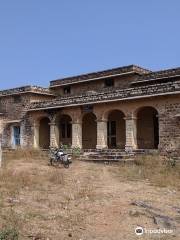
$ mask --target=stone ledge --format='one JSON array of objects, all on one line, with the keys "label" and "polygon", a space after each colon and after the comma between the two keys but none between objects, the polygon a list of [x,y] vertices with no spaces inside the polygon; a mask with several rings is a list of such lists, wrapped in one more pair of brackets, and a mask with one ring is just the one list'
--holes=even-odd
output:
[{"label": "stone ledge", "polygon": [[64,85],[77,83],[87,81],[96,80],[102,78],[106,78],[112,76],[119,75],[127,73],[132,73],[143,74],[151,72],[152,71],[143,68],[139,66],[133,65],[128,65],[130,66],[125,66],[117,68],[101,71],[85,74],[80,75],[76,76],[70,77],[54,80],[50,82],[50,87],[55,87]]},{"label": "stone ledge", "polygon": [[30,86],[26,86],[10,89],[0,91],[0,97],[8,96],[11,95],[22,94],[30,92],[31,93],[43,94],[48,95],[55,95],[47,88],[45,88],[37,86],[32,86],[28,85]]},{"label": "stone ledge", "polygon": [[100,93],[94,93],[90,95],[84,94],[76,96],[58,98],[50,101],[36,102],[32,103],[29,108],[28,111],[50,108],[56,108],[75,105],[80,105],[96,103],[112,101],[123,100],[128,100],[138,98],[151,97],[163,95],[174,94],[179,94],[180,92],[180,81],[175,81],[177,82],[172,82],[156,84],[148,86],[144,86],[125,89],[118,89]]}]

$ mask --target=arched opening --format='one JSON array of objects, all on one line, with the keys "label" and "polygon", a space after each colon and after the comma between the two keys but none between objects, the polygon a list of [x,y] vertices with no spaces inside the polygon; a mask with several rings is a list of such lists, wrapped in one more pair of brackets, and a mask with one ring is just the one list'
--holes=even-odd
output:
[{"label": "arched opening", "polygon": [[71,146],[72,144],[72,120],[70,116],[68,115],[62,115],[61,117],[60,115],[59,124],[59,143],[65,145]]},{"label": "arched opening", "polygon": [[138,111],[137,116],[137,140],[138,148],[141,149],[158,149],[159,139],[159,128],[158,113],[156,109],[152,107],[144,107]]},{"label": "arched opening", "polygon": [[125,122],[124,117],[125,117],[124,113],[118,110],[114,110],[110,112],[108,116],[107,130],[108,142],[108,147],[111,148],[117,148],[124,149],[125,147],[125,140],[126,142],[125,133]]},{"label": "arched opening", "polygon": [[96,116],[92,113],[89,113],[85,114],[82,120],[82,145],[84,149],[95,149],[97,144],[97,127]]},{"label": "arched opening", "polygon": [[45,117],[46,118],[42,118],[40,121],[39,130],[39,147],[43,149],[48,149],[50,145],[50,124],[49,126],[50,121],[49,118]]}]

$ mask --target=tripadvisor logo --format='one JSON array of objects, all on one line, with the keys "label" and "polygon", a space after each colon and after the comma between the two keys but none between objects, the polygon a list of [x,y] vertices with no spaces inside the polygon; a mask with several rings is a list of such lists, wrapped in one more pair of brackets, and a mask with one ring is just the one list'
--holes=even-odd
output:
[{"label": "tripadvisor logo", "polygon": [[139,226],[138,225],[135,229],[135,234],[138,235],[142,235],[144,232],[143,228]]},{"label": "tripadvisor logo", "polygon": [[137,226],[135,229],[135,234],[141,236],[139,235],[148,234],[171,234],[173,233],[173,229],[150,229],[142,228],[141,226]]}]

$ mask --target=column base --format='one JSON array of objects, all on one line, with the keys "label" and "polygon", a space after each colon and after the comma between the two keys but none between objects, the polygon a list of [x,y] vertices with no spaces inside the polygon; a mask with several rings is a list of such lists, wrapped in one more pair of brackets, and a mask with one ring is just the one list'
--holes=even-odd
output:
[{"label": "column base", "polygon": [[106,145],[102,146],[104,145],[96,145],[96,149],[108,149],[108,147]]},{"label": "column base", "polygon": [[125,147],[125,151],[128,152],[132,152],[137,149],[137,146],[133,146],[127,145]]}]

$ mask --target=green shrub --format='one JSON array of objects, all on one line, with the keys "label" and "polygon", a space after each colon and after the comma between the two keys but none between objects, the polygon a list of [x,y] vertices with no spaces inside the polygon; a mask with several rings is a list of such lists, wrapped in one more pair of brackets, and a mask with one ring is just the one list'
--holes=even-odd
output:
[{"label": "green shrub", "polygon": [[0,231],[0,240],[18,240],[19,236],[19,235],[18,231],[14,228],[4,228],[4,229]]},{"label": "green shrub", "polygon": [[81,149],[78,147],[74,147],[72,150],[73,157],[74,156],[80,156],[81,152]]}]

